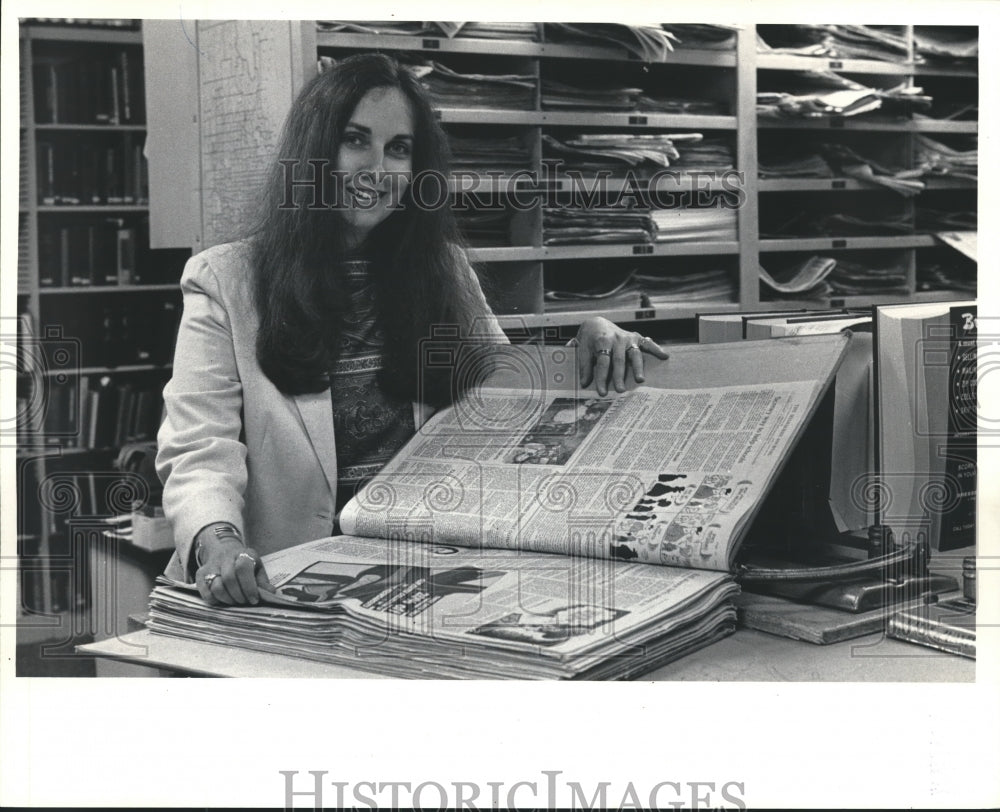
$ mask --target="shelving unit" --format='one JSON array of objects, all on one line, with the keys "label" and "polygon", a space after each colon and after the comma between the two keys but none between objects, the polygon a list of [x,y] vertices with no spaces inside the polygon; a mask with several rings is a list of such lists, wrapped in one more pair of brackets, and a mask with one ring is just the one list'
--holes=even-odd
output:
[{"label": "shelving unit", "polygon": [[[502,324],[515,328],[576,324],[592,311],[545,313],[541,293],[549,264],[555,261],[635,257],[636,267],[646,273],[661,257],[736,256],[736,295],[733,299],[601,313],[620,321],[658,321],[690,318],[700,310],[753,309],[763,304],[757,271],[763,256],[796,252],[834,252],[834,256],[855,250],[891,251],[906,261],[908,293],[871,297],[837,297],[807,301],[810,307],[879,301],[918,301],[929,295],[916,290],[915,252],[938,244],[931,234],[763,237],[759,223],[762,210],[781,206],[782,193],[804,192],[821,195],[840,191],[889,196],[893,193],[853,178],[758,179],[758,136],[772,140],[801,134],[850,133],[852,138],[888,140],[904,166],[913,166],[914,134],[970,136],[978,133],[978,122],[873,115],[813,120],[757,120],[756,93],[761,73],[822,70],[862,77],[889,86],[922,78],[937,81],[976,81],[975,69],[913,62],[913,26],[899,27],[910,43],[908,59],[900,62],[757,53],[755,27],[739,30],[733,50],[676,49],[664,62],[645,66],[667,77],[674,66],[708,73],[703,85],[717,96],[723,86],[729,115],[676,115],[636,112],[546,111],[536,97],[535,109],[511,111],[447,108],[439,111],[443,125],[482,123],[527,128],[528,143],[557,128],[585,128],[590,132],[697,132],[732,135],[746,199],[738,214],[738,240],[691,243],[570,245],[544,246],[540,217],[531,221],[530,245],[471,247],[468,255],[489,276],[493,288],[504,285],[505,265],[520,262],[517,283],[532,287],[520,296],[507,295],[499,308]],[[611,74],[638,61],[624,49],[546,42],[544,26],[539,26],[539,42],[515,42],[403,35],[317,32],[315,38],[318,55],[335,57],[353,52],[378,50],[408,58],[419,56],[447,63],[449,54],[475,54],[510,58],[510,72],[528,72],[540,82],[550,69],[573,60],[593,64],[605,61]],[[969,190],[973,209],[976,182],[961,178],[925,177],[926,193],[944,190]],[[693,188],[692,180],[682,177],[671,184],[676,191]],[[494,182],[486,188],[495,193],[510,193],[510,186]],[[916,203],[897,197],[895,201],[913,216]],[[556,191],[570,191],[571,183],[564,178],[553,181]],[[934,292],[937,298],[968,297],[968,292]],[[536,149],[532,171],[541,174],[540,150]],[[624,181],[610,180],[607,191],[619,191]],[[767,299],[766,307],[782,306],[782,300]],[[707,187],[718,192],[717,181]]]},{"label": "shelving unit", "polygon": [[[149,252],[146,168],[142,148],[146,133],[142,33],[137,24],[127,27],[22,24],[18,32],[21,62],[21,159],[18,309],[28,333],[23,338],[25,365],[19,381],[20,407],[18,431],[19,553],[21,564],[18,643],[55,645],[88,631],[86,550],[80,545],[107,514],[121,510],[120,475],[111,465],[122,441],[154,439],[161,392],[172,362],[172,324],[180,314],[178,254]],[[164,336],[158,343],[147,336],[159,330]]]},{"label": "shelving unit", "polygon": [[[196,26],[192,36],[214,48],[250,41],[261,44],[257,60],[269,68],[261,80],[238,73],[200,80],[197,50],[187,49],[193,93],[200,93],[200,123],[193,127],[179,111],[170,123],[179,149],[198,150],[211,169],[211,183],[244,184],[219,156],[221,147],[204,117],[238,110],[244,121],[256,120],[273,140],[294,94],[325,59],[378,50],[410,62],[436,61],[458,72],[516,74],[533,79],[536,89],[518,109],[487,108],[480,102],[459,107],[453,100],[438,109],[439,121],[452,137],[512,137],[528,156],[520,174],[507,166],[476,175],[460,167],[449,184],[452,195],[482,194],[501,201],[506,213],[469,244],[468,255],[486,281],[487,294],[503,325],[513,330],[572,326],[597,310],[546,310],[544,293],[552,277],[594,290],[614,274],[600,272],[598,262],[620,270],[626,262],[640,274],[674,275],[689,266],[724,271],[732,281],[731,292],[698,302],[682,301],[641,308],[618,308],[602,313],[624,322],[643,322],[643,331],[684,335],[681,325],[698,312],[784,306],[760,281],[761,264],[773,274],[785,263],[817,253],[844,259],[873,258],[903,268],[907,282],[888,298],[893,301],[919,301],[924,292],[918,270],[924,256],[937,258],[937,242],[930,231],[916,229],[916,214],[936,198],[974,210],[976,181],[959,177],[923,176],[924,190],[912,200],[853,177],[790,179],[758,176],[765,151],[805,143],[843,144],[895,167],[914,168],[918,138],[924,134],[953,147],[972,142],[979,129],[976,120],[949,120],[933,107],[927,117],[872,112],[852,117],[813,119],[758,119],[757,94],[799,71],[833,71],[879,89],[927,84],[944,100],[977,98],[976,66],[915,61],[914,26],[897,26],[894,33],[909,45],[901,62],[758,53],[757,26],[744,26],[723,49],[679,46],[661,62],[644,62],[622,47],[547,41],[547,26],[537,25],[536,41],[327,31],[308,22],[281,24],[212,22]],[[692,242],[546,244],[542,204],[591,189],[596,170],[585,170],[576,178],[548,173],[546,135],[571,137],[577,132],[615,134],[697,133],[729,143],[741,183],[735,235]],[[546,109],[542,84],[548,79],[583,86],[619,85],[715,103],[716,111],[705,115],[628,111]],[[776,230],[803,202],[824,212],[851,214],[859,203],[868,210],[894,212],[905,220],[900,229],[804,232]],[[211,223],[219,203],[204,196],[188,208],[201,212],[201,220],[176,229],[178,241],[196,232],[196,249],[224,239],[234,222]],[[666,192],[726,194],[727,183],[681,171],[657,187]],[[238,145],[248,164],[259,154],[262,166],[271,146],[257,138]],[[813,308],[866,298],[832,295],[808,300]],[[604,182],[610,196],[632,187],[619,173]],[[515,211],[511,202],[528,194],[539,198],[535,209]],[[239,92],[255,82],[260,91],[241,102]],[[215,111],[220,85],[234,90]],[[160,58],[170,58],[183,48],[177,40]],[[970,291],[934,290],[941,298]],[[545,337],[561,339],[560,330]]]}]

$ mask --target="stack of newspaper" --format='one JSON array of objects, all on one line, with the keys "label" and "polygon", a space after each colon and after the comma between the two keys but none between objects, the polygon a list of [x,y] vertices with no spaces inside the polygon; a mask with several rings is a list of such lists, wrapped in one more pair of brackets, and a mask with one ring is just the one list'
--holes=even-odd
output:
[{"label": "stack of newspaper", "polygon": [[414,66],[412,70],[429,94],[435,106],[446,107],[505,109],[533,109],[536,84],[534,76],[527,74],[471,74],[460,73],[438,62],[430,62],[423,65]]},{"label": "stack of newspaper", "polygon": [[924,173],[932,175],[946,175],[974,180],[978,180],[978,146],[965,150],[952,147],[920,133],[916,137],[916,161],[919,167]]},{"label": "stack of newspaper", "polygon": [[[732,573],[739,545],[831,377],[848,339],[823,335],[819,343],[788,348],[809,355],[805,380],[779,380],[687,389],[670,376],[677,364],[647,367],[647,384],[628,392],[607,394],[543,385],[526,390],[484,386],[433,416],[387,466],[342,509],[339,522],[345,535],[308,542],[264,557],[264,566],[277,591],[257,606],[213,607],[204,603],[191,585],[160,583],[151,597],[149,626],[153,632],[336,663],[400,677],[622,678],[638,675],[719,639],[733,629],[735,585]],[[576,357],[560,347],[540,358],[530,348],[498,347],[497,367],[522,370],[545,363],[544,379],[566,386],[576,373]],[[746,359],[733,357],[734,369],[745,369]]]},{"label": "stack of newspaper", "polygon": [[606,243],[635,243],[652,242],[655,228],[649,211],[644,209],[629,209],[623,206],[607,207],[576,208],[546,207],[543,212],[543,245]]},{"label": "stack of newspaper", "polygon": [[530,152],[518,136],[460,135],[449,131],[449,142],[452,154],[451,165],[454,170],[483,172],[498,169],[506,173],[510,173],[520,169],[529,169],[532,164]]},{"label": "stack of newspaper", "polygon": [[614,23],[553,23],[543,25],[547,41],[622,47],[645,62],[662,62],[673,49],[673,43],[677,38],[673,33],[657,24],[636,24],[630,25]]},{"label": "stack of newspaper", "polygon": [[735,209],[717,206],[685,207],[663,209],[651,209],[651,216],[655,229],[655,242],[665,242],[716,241],[714,240],[733,241],[737,240],[737,213]]},{"label": "stack of newspaper", "polygon": [[603,679],[631,677],[676,659],[729,634],[734,627],[736,583],[726,574],[499,550],[483,551],[448,546],[342,536],[310,542],[263,559],[269,574],[279,589],[258,606],[220,608],[207,606],[193,589],[161,580],[151,596],[149,628],[155,633],[306,658],[403,678],[580,678]]},{"label": "stack of newspaper", "polygon": [[902,33],[891,26],[793,24],[761,26],[757,36],[757,49],[759,53],[775,53],[903,62],[907,59],[908,44]]}]

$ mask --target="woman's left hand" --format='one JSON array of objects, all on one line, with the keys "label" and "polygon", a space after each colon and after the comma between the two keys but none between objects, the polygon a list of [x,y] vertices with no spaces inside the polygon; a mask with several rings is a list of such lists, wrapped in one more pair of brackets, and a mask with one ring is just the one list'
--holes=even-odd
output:
[{"label": "woman's left hand", "polygon": [[668,359],[668,353],[652,340],[638,333],[623,330],[610,321],[602,317],[591,317],[582,323],[576,337],[569,343],[578,348],[578,361],[580,385],[585,388],[594,383],[598,394],[602,396],[607,394],[609,379],[616,392],[624,392],[626,371],[629,367],[637,384],[644,382],[644,353],[649,353],[659,359]]}]

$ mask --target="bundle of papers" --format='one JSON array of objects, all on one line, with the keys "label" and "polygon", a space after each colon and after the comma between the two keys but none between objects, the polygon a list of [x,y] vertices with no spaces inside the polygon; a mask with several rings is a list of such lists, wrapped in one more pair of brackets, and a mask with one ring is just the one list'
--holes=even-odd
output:
[{"label": "bundle of papers", "polygon": [[736,34],[739,27],[735,25],[719,24],[670,24],[664,23],[660,25],[664,31],[673,36],[677,47],[684,47],[706,49],[726,50],[735,48]]},{"label": "bundle of papers", "polygon": [[550,207],[543,211],[543,245],[602,243],[641,243],[653,241],[655,228],[649,210],[632,210],[624,208],[610,207],[573,208]]},{"label": "bundle of papers", "polygon": [[462,235],[468,244],[475,246],[506,245],[509,241],[511,212],[507,210],[479,210],[471,209],[466,211],[459,210],[454,213]]},{"label": "bundle of papers", "polygon": [[722,207],[652,209],[650,213],[655,229],[655,242],[717,241],[735,241],[737,237],[737,213],[735,209]]},{"label": "bundle of papers", "polygon": [[802,155],[792,156],[779,154],[762,156],[758,164],[759,178],[828,178],[834,175],[830,165],[819,154],[811,153]]},{"label": "bundle of papers", "polygon": [[613,134],[577,135],[561,141],[548,134],[542,135],[546,158],[560,159],[569,167],[614,168],[639,167],[665,168],[670,167],[684,171],[732,169],[734,162],[733,150],[729,142],[723,138],[704,138],[700,133],[640,134]]},{"label": "bundle of papers", "polygon": [[921,206],[916,209],[916,222],[917,228],[923,231],[956,230],[976,230],[978,222],[978,216],[975,210],[942,210]]},{"label": "bundle of papers", "polygon": [[653,95],[648,91],[641,94],[637,101],[636,110],[645,112],[692,115],[724,115],[726,110],[723,104],[709,99],[695,99],[680,97]]},{"label": "bundle of papers", "polygon": [[502,22],[424,22],[402,21],[363,22],[349,21],[331,21],[319,20],[317,24],[317,30],[327,32],[361,33],[370,34],[398,34],[416,36],[445,36],[449,38],[463,37],[528,41],[538,41],[538,26],[534,23]]},{"label": "bundle of papers", "polygon": [[678,147],[679,156],[674,163],[674,168],[687,171],[706,170],[722,170],[735,168],[735,159],[733,149],[730,141],[722,137],[709,137],[698,140],[681,142]]},{"label": "bundle of papers", "polygon": [[628,272],[620,282],[612,282],[599,287],[592,287],[581,290],[564,290],[547,288],[544,294],[545,308],[546,312],[560,312],[582,310],[604,310],[628,308],[640,308],[648,306],[636,277],[635,270]]},{"label": "bundle of papers", "polygon": [[891,167],[878,162],[871,158],[859,154],[846,145],[841,144],[827,143],[818,146],[828,160],[841,174],[864,182],[883,186],[906,197],[916,195],[925,188],[925,184],[919,179],[923,174],[923,169],[905,169],[898,167]]},{"label": "bundle of papers", "polygon": [[655,135],[617,134],[581,135],[560,141],[548,134],[543,134],[542,138],[546,151],[546,157],[558,157],[571,166],[595,166],[621,165],[636,166],[645,163],[667,168],[680,157],[675,141],[699,141],[702,137],[698,132],[678,135]]},{"label": "bundle of papers", "polygon": [[913,233],[914,227],[910,216],[904,212],[862,216],[839,212],[823,214],[816,214],[800,211],[778,225],[766,230],[762,229],[762,234],[769,237],[798,236],[857,236]]},{"label": "bundle of papers", "polygon": [[452,155],[451,164],[453,168],[480,172],[493,169],[502,169],[510,172],[531,167],[531,153],[517,136],[501,137],[497,136],[485,137],[462,136],[449,133],[449,142]]},{"label": "bundle of papers", "polygon": [[949,26],[915,26],[913,36],[917,54],[923,57],[941,59],[978,59],[979,49],[978,34],[976,29],[962,29]]},{"label": "bundle of papers", "polygon": [[782,75],[787,89],[757,92],[757,111],[759,116],[766,118],[816,118],[853,116],[881,109],[896,114],[906,113],[916,108],[929,108],[933,100],[918,87],[909,87],[904,83],[888,89],[871,88],[828,71],[799,71]]},{"label": "bundle of papers", "polygon": [[767,25],[758,27],[757,48],[759,53],[775,53],[904,62],[907,57],[908,50],[906,38],[889,27],[857,25],[827,25],[791,24],[787,25]]},{"label": "bundle of papers", "polygon": [[508,74],[461,74],[435,61],[422,65],[414,66],[413,71],[430,95],[436,107],[480,107],[510,109],[531,109],[534,105],[536,82],[532,75]]},{"label": "bundle of papers", "polygon": [[759,267],[760,279],[768,288],[779,294],[802,296],[821,296],[829,293],[829,286],[825,281],[835,268],[837,261],[830,257],[813,256],[798,265],[782,269],[775,277],[762,266]]},{"label": "bundle of papers", "polygon": [[933,260],[917,264],[917,291],[946,290],[957,290],[972,294],[977,293],[977,267],[975,263],[967,261],[963,262]]},{"label": "bundle of papers", "polygon": [[473,38],[527,41],[535,42],[539,40],[539,27],[538,23],[513,22],[465,22],[454,24],[454,33],[448,35],[457,38]]},{"label": "bundle of papers", "polygon": [[863,295],[867,296],[897,294],[905,294],[908,290],[906,270],[903,266],[876,267],[842,258],[837,260],[836,267],[827,278],[832,294],[847,295]]},{"label": "bundle of papers", "polygon": [[541,85],[541,101],[544,109],[572,109],[622,111],[628,111],[636,109],[639,99],[643,92],[642,88],[615,86],[596,87],[592,86],[576,86],[543,77]]},{"label": "bundle of papers", "polygon": [[637,274],[635,278],[646,296],[649,305],[653,307],[665,307],[682,303],[711,301],[720,302],[736,301],[736,288],[732,275],[722,269],[685,273]]},{"label": "bundle of papers", "polygon": [[[685,655],[732,632],[735,621],[734,596],[738,590],[732,578],[723,573],[619,562],[612,566],[590,559],[516,551],[466,549],[427,544],[341,536],[306,543],[262,559],[278,592],[257,606],[217,607],[205,605],[193,587],[160,579],[151,596],[148,627],[153,633],[342,665],[398,678],[612,679],[632,677]],[[586,582],[586,595],[573,587]]]},{"label": "bundle of papers", "polygon": [[950,147],[923,134],[918,134],[916,138],[915,160],[920,170],[924,173],[934,175],[947,175],[978,180],[978,148],[963,150]]},{"label": "bundle of papers", "polygon": [[622,47],[645,62],[662,62],[673,49],[673,44],[677,39],[675,35],[658,24],[647,24],[629,25],[613,23],[553,23],[544,23],[545,39],[552,42],[595,44],[616,47]]}]

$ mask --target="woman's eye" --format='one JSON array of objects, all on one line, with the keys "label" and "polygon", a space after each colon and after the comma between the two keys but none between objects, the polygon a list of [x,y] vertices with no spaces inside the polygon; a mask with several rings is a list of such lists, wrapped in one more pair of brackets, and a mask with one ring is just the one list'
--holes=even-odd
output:
[{"label": "woman's eye", "polygon": [[363,144],[363,137],[357,133],[350,132],[345,134],[344,139],[344,143],[349,145],[356,146]]},{"label": "woman's eye", "polygon": [[405,157],[410,155],[410,145],[404,142],[397,142],[390,145],[389,149],[389,153],[397,157]]}]

